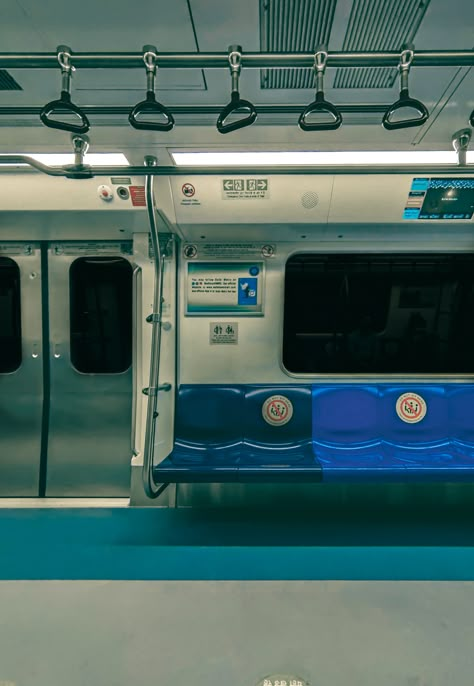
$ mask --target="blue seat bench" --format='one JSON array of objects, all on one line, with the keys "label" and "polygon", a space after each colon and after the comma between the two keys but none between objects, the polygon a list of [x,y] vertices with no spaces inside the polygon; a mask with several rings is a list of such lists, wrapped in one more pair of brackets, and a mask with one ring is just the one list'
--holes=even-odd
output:
[{"label": "blue seat bench", "polygon": [[[474,384],[334,384],[330,385],[289,385],[281,386],[259,385],[189,385],[180,387],[177,399],[174,448],[172,454],[155,468],[155,478],[161,482],[341,482],[474,481]],[[416,424],[405,423],[397,416],[396,403],[400,395],[410,391],[421,395],[427,403],[426,417]],[[289,422],[280,426],[269,425],[263,420],[262,407],[266,399],[273,395],[285,395],[293,404],[293,416]]]}]

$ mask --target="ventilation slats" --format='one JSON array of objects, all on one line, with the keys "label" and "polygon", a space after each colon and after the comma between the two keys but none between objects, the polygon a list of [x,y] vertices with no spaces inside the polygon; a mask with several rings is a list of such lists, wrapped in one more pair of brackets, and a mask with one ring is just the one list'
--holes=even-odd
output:
[{"label": "ventilation slats", "polygon": [[[431,0],[354,0],[342,49],[349,52],[400,51],[404,44],[412,42],[419,28]],[[397,70],[393,68],[367,68],[343,68],[336,71],[333,88],[356,89],[368,89],[391,88],[397,76]]]},{"label": "ventilation slats", "polygon": [[0,69],[0,91],[18,91],[23,89],[10,74],[7,70]]},{"label": "ventilation slats", "polygon": [[[328,45],[332,27],[337,0],[260,0],[260,47],[263,52],[313,52],[317,46],[323,44]],[[312,69],[266,69],[261,71],[261,89],[305,89],[314,87],[314,77]]]}]

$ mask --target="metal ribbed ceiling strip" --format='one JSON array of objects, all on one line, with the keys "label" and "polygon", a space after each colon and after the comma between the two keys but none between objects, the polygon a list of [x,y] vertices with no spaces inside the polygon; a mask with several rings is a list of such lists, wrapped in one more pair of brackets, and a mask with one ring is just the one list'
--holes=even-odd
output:
[{"label": "metal ribbed ceiling strip", "polygon": [[22,88],[16,81],[9,73],[8,71],[0,69],[0,91],[15,91],[22,90]]},{"label": "metal ribbed ceiling strip", "polygon": [[[330,36],[337,0],[260,0],[260,47],[262,52],[312,52],[320,44],[328,44]],[[314,87],[314,76],[311,69],[266,69],[261,71],[261,89],[305,89]]]},{"label": "metal ribbed ceiling strip", "polygon": [[[342,49],[344,51],[384,51],[401,50],[403,45],[413,41],[431,0],[354,0]],[[391,88],[397,76],[397,70],[392,68],[375,68],[344,68],[337,70],[333,85],[334,88],[368,89]]]}]

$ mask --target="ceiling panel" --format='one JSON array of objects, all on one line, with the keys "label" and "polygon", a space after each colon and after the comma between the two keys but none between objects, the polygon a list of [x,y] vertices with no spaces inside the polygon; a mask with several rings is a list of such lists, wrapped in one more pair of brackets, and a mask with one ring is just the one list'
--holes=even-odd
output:
[{"label": "ceiling panel", "polygon": [[21,0],[21,4],[30,17],[33,24],[45,37],[49,42],[50,49],[55,49],[58,44],[66,44],[76,51],[133,51],[140,50],[144,44],[153,44],[163,51],[196,50],[195,42],[187,0],[174,0],[168,3],[161,0],[116,0],[112,3],[94,0],[80,0],[75,10],[66,0],[49,0],[42,2],[35,0]]},{"label": "ceiling panel", "polygon": [[[240,43],[244,49],[241,95],[257,104],[295,104],[303,106],[314,98],[313,78],[296,84],[276,76],[271,77],[280,88],[262,88],[259,70],[245,69],[245,51],[260,51],[259,1],[243,0],[233,4],[215,0],[143,0],[106,2],[83,0],[76,6],[62,0],[0,0],[0,40],[3,51],[53,51],[59,43],[69,43],[74,51],[137,51],[146,43],[152,43],[164,51],[207,51],[226,51],[229,44]],[[410,92],[425,102],[433,115],[424,128],[390,133],[382,129],[379,116],[347,115],[340,131],[307,135],[296,128],[297,115],[261,115],[255,127],[223,136],[217,134],[214,127],[216,116],[183,120],[178,116],[176,129],[169,134],[147,134],[129,129],[125,118],[104,118],[90,131],[94,145],[113,147],[124,146],[140,158],[146,146],[181,145],[212,147],[253,146],[303,147],[329,149],[400,148],[413,143],[433,148],[450,146],[450,133],[464,123],[473,107],[472,77],[460,84],[466,70],[414,67],[410,75]],[[415,38],[417,49],[465,49],[473,46],[474,4],[473,0],[430,0]],[[207,89],[200,70],[159,70],[157,81],[158,99],[167,105],[224,105],[230,97],[230,77],[227,70],[206,70]],[[133,105],[144,96],[145,70],[130,70],[77,70],[73,80],[73,100],[82,105]],[[23,91],[0,91],[0,106],[40,105],[59,96],[60,74],[58,70],[9,70]],[[69,135],[43,128],[37,118],[18,118],[14,121],[0,120],[0,147],[4,150],[12,145],[69,146]],[[362,82],[355,83],[356,88],[333,88],[344,81],[341,75],[334,80],[337,71],[329,67],[326,80],[328,99],[340,104],[391,103],[397,98],[398,82],[387,88],[361,88]],[[329,50],[342,50],[353,10],[358,0],[337,0],[334,9],[334,22],[326,22],[325,36],[331,23]],[[308,23],[303,18],[286,25],[286,42],[297,49],[305,34],[314,36],[309,44],[322,33],[318,18]],[[279,17],[280,8],[287,7],[289,12],[305,6],[305,1],[265,0],[265,6]],[[280,41],[284,26],[281,22],[268,29]],[[387,7],[393,0],[370,0],[371,7]],[[331,0],[312,0],[312,7],[331,7]],[[409,4],[415,12],[414,0],[398,0],[400,11]],[[383,31],[380,18],[378,32]]]},{"label": "ceiling panel", "polygon": [[[342,51],[382,51],[401,50],[404,44],[413,42],[431,0],[354,0],[351,11],[342,47]],[[335,88],[391,88],[397,76],[397,70],[392,68],[344,68],[337,71],[333,84]]]},{"label": "ceiling panel", "polygon": [[[162,0],[139,0],[132,2],[117,0],[113,3],[81,0],[80,11],[71,12],[71,4],[60,0],[41,2],[37,0],[21,0],[4,13],[9,21],[0,23],[0,42],[4,51],[54,51],[59,44],[68,45],[73,52],[100,51],[140,51],[144,44],[154,44],[161,51],[196,51],[196,43],[189,6],[186,0],[176,0],[167,4]],[[145,68],[142,70],[76,70],[73,80],[73,90],[78,92],[76,99],[85,104],[132,104],[138,100],[137,94],[145,91]],[[11,74],[23,88],[23,92],[7,98],[0,92],[0,104],[26,104],[39,105],[58,96],[60,84],[60,69],[52,70],[11,70]],[[188,91],[205,90],[206,86],[202,70],[162,70],[157,77],[157,90]],[[20,36],[20,40],[8,41],[10,35]],[[127,96],[120,91],[136,91]],[[11,0],[1,0],[2,13],[4,3]],[[105,101],[101,95],[108,91]],[[32,36],[37,38],[35,43],[30,40]]]},{"label": "ceiling panel", "polygon": [[[262,52],[313,52],[317,46],[323,45],[328,46],[336,7],[337,0],[283,0],[260,0],[260,48]],[[278,70],[261,70],[261,88],[266,89],[299,89],[312,88],[314,84],[314,75],[312,69],[278,69]]]}]

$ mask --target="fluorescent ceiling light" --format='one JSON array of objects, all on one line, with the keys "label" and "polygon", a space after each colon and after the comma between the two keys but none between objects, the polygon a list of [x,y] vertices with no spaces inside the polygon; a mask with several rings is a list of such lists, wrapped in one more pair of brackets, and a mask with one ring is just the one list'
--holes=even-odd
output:
[{"label": "fluorescent ceiling light", "polygon": [[[60,166],[74,164],[74,154],[70,153],[38,153],[17,152],[13,153],[0,153],[0,165],[2,165],[2,159],[3,155],[26,155],[44,164],[51,166]],[[123,153],[92,153],[84,155],[84,164],[95,165],[118,166],[129,166],[129,162]],[[28,166],[23,164],[8,164],[2,166]]]},{"label": "fluorescent ceiling light", "polygon": [[[332,151],[328,152],[312,151],[280,151],[266,152],[262,151],[204,152],[171,152],[173,159],[177,166],[219,166],[223,167],[242,166],[321,166],[366,165],[371,166],[388,165],[457,164],[458,158],[455,151],[429,151],[412,150],[408,151]],[[467,152],[467,160],[468,164],[474,164],[474,152]]]}]

